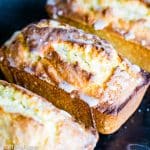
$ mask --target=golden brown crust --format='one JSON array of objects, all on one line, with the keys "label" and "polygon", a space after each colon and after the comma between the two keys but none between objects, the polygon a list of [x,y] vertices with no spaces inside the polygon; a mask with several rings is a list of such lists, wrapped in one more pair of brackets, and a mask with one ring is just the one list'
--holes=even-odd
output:
[{"label": "golden brown crust", "polygon": [[144,3],[149,7],[150,5],[150,1],[148,0],[139,0]]},{"label": "golden brown crust", "polygon": [[49,103],[43,98],[27,90],[13,84],[10,84],[4,81],[0,81],[0,94],[1,92],[0,99],[0,140],[1,148],[12,149],[9,147],[14,147],[20,146],[20,149],[28,149],[32,147],[35,149],[40,149],[44,150],[51,149],[63,149],[61,148],[72,149],[91,150],[95,147],[98,137],[96,130],[93,128],[85,128],[84,125],[79,124],[67,113],[55,107],[50,103]]},{"label": "golden brown crust", "polygon": [[116,115],[106,114],[102,113],[96,108],[97,109],[92,109],[93,115],[95,119],[98,130],[101,131],[102,134],[110,134],[115,132],[122,126],[122,122],[125,122],[136,110],[139,106],[146,91],[148,87],[148,85],[146,85],[144,86],[136,92],[136,93],[128,102],[124,108],[123,106],[123,109]]},{"label": "golden brown crust", "polygon": [[[7,79],[9,80],[7,81],[18,83],[16,84],[21,85],[30,90],[42,96],[54,104],[55,106],[68,112],[72,115],[80,122],[84,122],[86,128],[93,126],[93,123],[91,115],[90,109],[86,103],[76,98],[71,98],[70,95],[65,92],[57,87],[58,86],[53,86],[50,84],[29,73],[7,66],[1,65],[0,66],[5,76],[5,77],[9,77],[6,75],[10,74],[11,76],[12,77]],[[9,79],[13,78],[13,81]]]},{"label": "golden brown crust", "polygon": [[[2,48],[0,66],[6,77],[11,80],[33,91],[46,98],[58,107],[69,112],[79,120],[85,123],[87,127],[91,126],[93,121],[90,112],[91,108],[96,108],[100,113],[104,114],[104,116],[109,114],[115,118],[123,109],[127,107],[127,101],[132,101],[131,95],[135,96],[136,89],[140,89],[149,83],[149,74],[143,71],[137,66],[122,58],[108,42],[93,35],[87,34],[82,31],[67,25],[52,20],[50,21],[46,20],[38,23],[30,25],[22,30],[11,42],[5,44]],[[126,120],[125,119],[115,123],[120,127]],[[98,128],[100,132],[104,133],[99,126]],[[133,112],[129,111],[128,118]]]}]

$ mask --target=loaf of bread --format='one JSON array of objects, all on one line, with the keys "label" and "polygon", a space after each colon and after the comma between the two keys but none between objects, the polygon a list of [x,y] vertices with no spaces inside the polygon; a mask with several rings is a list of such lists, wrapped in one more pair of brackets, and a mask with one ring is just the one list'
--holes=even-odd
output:
[{"label": "loaf of bread", "polygon": [[130,40],[139,43],[144,46],[148,48],[150,48],[150,36],[149,38],[150,30],[150,10],[148,6],[144,3],[142,1],[136,0],[104,0],[96,1],[98,0],[80,0],[60,1],[62,0],[55,1],[47,0],[47,10],[50,14],[53,13],[59,16],[64,16],[68,18],[70,18],[81,23],[85,23],[95,28],[95,30],[100,30],[104,28],[107,28],[123,36],[126,40]]},{"label": "loaf of bread", "polygon": [[149,84],[149,74],[141,69],[136,65],[132,64],[126,59],[122,58],[115,50],[110,43],[94,35],[86,33],[80,30],[66,24],[63,24],[53,20],[43,20],[38,23],[29,25],[21,31],[17,32],[9,41],[7,41],[0,51],[0,67],[8,81],[17,83],[37,93],[50,101],[58,107],[67,111],[78,120],[84,122],[86,127],[96,126],[99,132],[106,134],[115,132],[133,113],[138,107]]},{"label": "loaf of bread", "polygon": [[93,128],[87,129],[82,125],[77,123],[70,114],[59,109],[54,106],[41,97],[36,95],[29,91],[13,84],[10,84],[4,81],[0,81],[0,149],[31,149],[48,150],[53,149],[58,150],[63,149],[78,150],[76,149],[85,150],[92,150],[96,145],[98,138],[97,131]]}]

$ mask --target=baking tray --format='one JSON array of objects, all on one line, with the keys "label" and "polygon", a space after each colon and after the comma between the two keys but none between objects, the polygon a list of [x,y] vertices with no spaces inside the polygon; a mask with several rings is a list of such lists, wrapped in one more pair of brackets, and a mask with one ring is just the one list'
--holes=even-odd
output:
[{"label": "baking tray", "polygon": [[[150,88],[149,88],[140,107],[136,112],[119,131],[114,134],[106,136],[107,135],[100,135],[100,139],[95,150],[150,150]],[[29,24],[29,23],[39,21],[39,20],[44,18],[48,18],[48,17],[45,11],[45,0],[0,0],[0,45],[10,37],[14,31],[18,30]],[[3,78],[0,72],[0,76],[2,80]]]}]

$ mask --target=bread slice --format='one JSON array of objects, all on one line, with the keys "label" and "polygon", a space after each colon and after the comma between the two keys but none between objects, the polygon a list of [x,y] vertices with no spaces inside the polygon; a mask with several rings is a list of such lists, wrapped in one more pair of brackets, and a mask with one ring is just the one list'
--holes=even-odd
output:
[{"label": "bread slice", "polygon": [[68,18],[70,18],[81,23],[86,23],[89,25],[93,26],[96,30],[100,30],[104,28],[108,28],[116,33],[117,33],[123,36],[126,40],[130,40],[139,43],[144,46],[148,48],[150,48],[150,36],[149,38],[150,30],[150,26],[149,28],[150,20],[150,10],[148,6],[144,3],[142,1],[134,0],[112,0],[114,1],[102,0],[99,1],[95,0],[86,0],[88,1],[81,0],[61,1],[61,0],[53,2],[51,0],[47,0],[47,10],[50,14],[53,13],[60,16],[64,16]]},{"label": "bread slice", "polygon": [[85,33],[81,30],[75,28],[58,22],[53,20],[44,20],[36,24],[32,24],[28,26],[11,38],[1,49],[0,54],[1,58],[0,65],[3,72],[8,80],[24,86],[32,91],[33,91],[46,98],[58,107],[67,111],[81,121],[85,123],[86,127],[92,126],[96,125],[99,132],[106,134],[113,133],[130,117],[139,105],[146,90],[149,83],[149,73],[146,73],[137,66],[132,64],[127,60],[121,57],[115,50],[110,43],[94,35]]},{"label": "bread slice", "polygon": [[98,134],[94,128],[87,129],[82,125],[77,123],[70,114],[59,109],[54,106],[50,103],[49,103],[43,98],[27,90],[13,84],[10,84],[4,81],[0,81],[0,137],[1,149],[14,149],[20,146],[20,149],[29,149],[29,148],[45,150],[54,149],[58,150],[63,149],[69,149],[74,150],[78,149],[83,150],[92,150],[96,145],[98,138]]}]

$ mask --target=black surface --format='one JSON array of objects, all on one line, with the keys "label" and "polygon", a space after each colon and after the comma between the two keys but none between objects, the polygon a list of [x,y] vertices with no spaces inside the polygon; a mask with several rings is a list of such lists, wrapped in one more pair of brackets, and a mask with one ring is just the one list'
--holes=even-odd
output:
[{"label": "black surface", "polygon": [[44,12],[44,8],[45,0],[0,0],[0,44],[4,42],[13,32],[20,29],[29,23],[37,21],[42,18],[46,18],[47,16],[45,10]]},{"label": "black surface", "polygon": [[[98,144],[97,145],[96,150],[150,150],[150,89],[149,89],[140,108],[117,133],[107,136],[100,136],[100,140]],[[8,39],[13,32],[20,29],[26,25],[32,22],[34,22],[44,18],[47,18],[47,16],[44,9],[45,0],[0,0],[0,44],[1,44]]]}]

